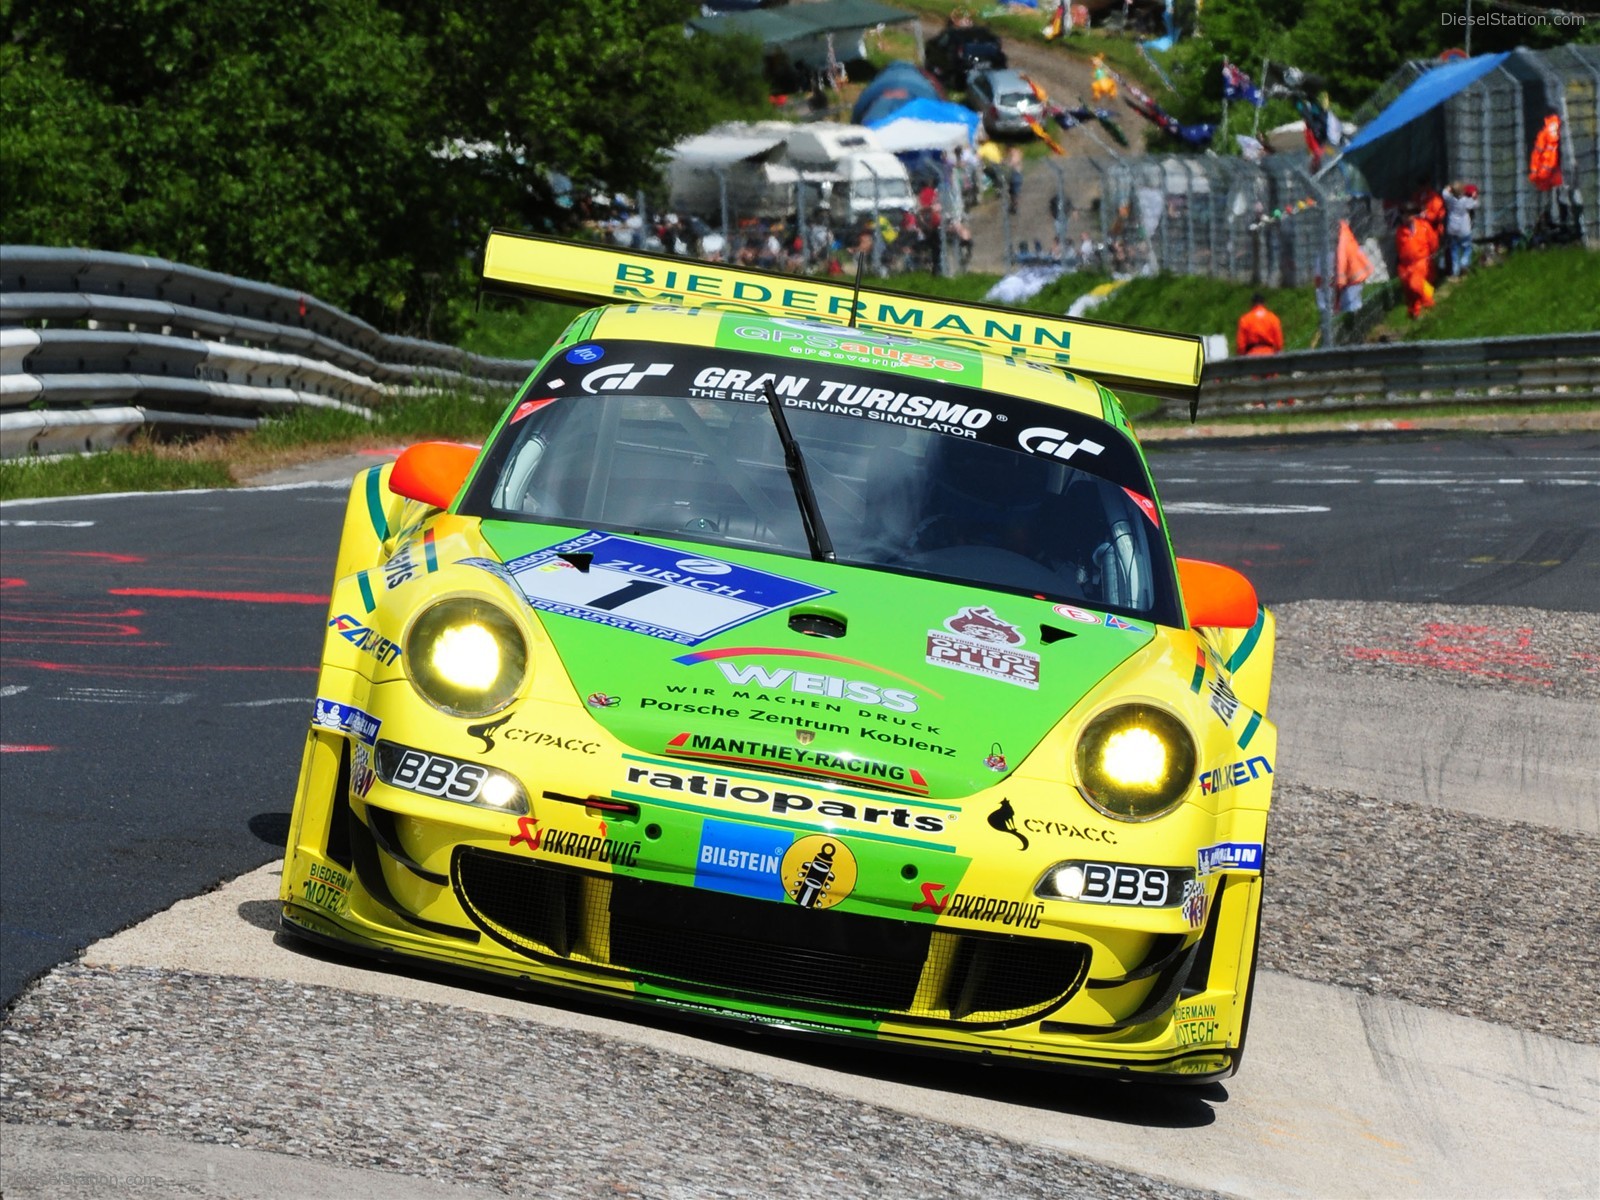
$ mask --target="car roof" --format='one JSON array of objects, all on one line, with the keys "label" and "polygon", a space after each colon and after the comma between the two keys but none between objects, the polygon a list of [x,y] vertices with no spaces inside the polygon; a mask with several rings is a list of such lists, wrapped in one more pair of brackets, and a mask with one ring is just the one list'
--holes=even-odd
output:
[{"label": "car roof", "polygon": [[[496,229],[486,245],[482,273],[485,285],[578,303],[607,302],[616,309],[694,317],[698,323],[675,323],[662,338],[695,341],[730,317],[801,338],[814,325],[836,333],[846,330],[927,342],[930,352],[956,360],[958,354],[977,354],[1020,377],[1034,373],[1016,366],[1053,368],[1112,386],[1127,386],[1149,394],[1191,400],[1198,394],[1202,352],[1199,337],[975,303],[967,303],[758,270]],[[615,320],[610,308],[592,319],[618,329],[644,329],[644,323]],[[1058,378],[1039,392],[1062,393]],[[715,321],[698,321],[703,313],[714,314]]]},{"label": "car roof", "polygon": [[1008,88],[1031,91],[1028,80],[1021,71],[1013,68],[992,68],[982,68],[973,74],[985,76],[996,91]]}]

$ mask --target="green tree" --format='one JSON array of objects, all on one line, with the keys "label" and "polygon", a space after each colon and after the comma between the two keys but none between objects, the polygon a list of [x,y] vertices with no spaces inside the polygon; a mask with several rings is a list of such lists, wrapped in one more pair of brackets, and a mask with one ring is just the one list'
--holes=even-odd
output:
[{"label": "green tree", "polygon": [[652,180],[657,149],[761,98],[754,56],[734,39],[685,37],[690,0],[595,0],[583,9],[545,0],[464,0],[449,6],[399,0],[0,0],[0,193],[0,240],[147,253],[304,290],[390,329],[446,337],[451,315],[471,294],[472,260],[490,226],[553,227],[571,218],[551,186],[552,172],[628,190]]}]

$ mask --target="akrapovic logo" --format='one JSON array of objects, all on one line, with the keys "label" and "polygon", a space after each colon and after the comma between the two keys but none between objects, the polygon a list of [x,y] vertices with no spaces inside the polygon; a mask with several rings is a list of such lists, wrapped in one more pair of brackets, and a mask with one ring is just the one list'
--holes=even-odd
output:
[{"label": "akrapovic logo", "polygon": [[1086,437],[1080,442],[1071,442],[1069,433],[1049,427],[1029,427],[1018,434],[1018,444],[1029,453],[1053,457],[1063,460],[1069,460],[1079,451],[1095,457],[1104,451],[1104,446]]},{"label": "akrapovic logo", "polygon": [[584,376],[580,384],[586,393],[593,394],[604,391],[632,391],[647,378],[665,376],[673,370],[670,364],[653,363],[640,368],[632,363],[622,363],[597,369]]}]

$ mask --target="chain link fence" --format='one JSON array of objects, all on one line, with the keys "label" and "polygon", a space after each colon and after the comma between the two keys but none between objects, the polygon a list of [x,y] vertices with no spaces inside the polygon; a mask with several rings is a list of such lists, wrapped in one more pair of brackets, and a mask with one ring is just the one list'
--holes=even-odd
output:
[{"label": "chain link fence", "polygon": [[[1070,155],[1033,164],[1027,188],[1052,191],[1047,218],[1014,216],[1007,207],[1005,170],[986,176],[977,158],[952,152],[917,155],[904,168],[842,174],[759,160],[680,167],[677,179],[654,197],[638,196],[596,222],[616,244],[797,273],[865,273],[882,278],[911,271],[953,275],[968,269],[975,206],[998,204],[985,236],[1002,239],[1005,266],[1104,271],[1119,276],[1159,273],[1210,276],[1274,287],[1321,287],[1325,344],[1358,340],[1393,306],[1395,205],[1374,197],[1362,175],[1339,162],[1314,174],[1304,152],[1278,153],[1257,162],[1215,155]],[[1583,216],[1583,195],[1600,177],[1600,46],[1573,45],[1545,51],[1521,50],[1443,103],[1426,181],[1437,187],[1457,178],[1479,186],[1476,241],[1503,246],[1548,239],[1557,226],[1600,248],[1600,226]],[[1375,268],[1360,310],[1342,312],[1329,284],[1341,222],[1345,222]],[[1563,116],[1562,162],[1567,184],[1555,193],[1539,193],[1526,179],[1531,144],[1547,110]],[[1433,65],[1414,61],[1397,72],[1353,118],[1358,126],[1371,120]],[[938,205],[926,204],[931,185]]]}]

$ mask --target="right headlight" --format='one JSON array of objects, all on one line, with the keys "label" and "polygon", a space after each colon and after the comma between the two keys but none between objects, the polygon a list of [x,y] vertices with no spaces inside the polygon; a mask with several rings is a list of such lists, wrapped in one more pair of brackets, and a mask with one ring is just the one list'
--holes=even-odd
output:
[{"label": "right headlight", "polygon": [[1197,756],[1194,739],[1182,721],[1167,711],[1150,704],[1133,703],[1116,706],[1097,715],[1084,727],[1077,742],[1075,761],[1079,791],[1091,805],[1109,817],[1125,821],[1144,821],[1158,817],[1177,805],[1194,780]]},{"label": "right headlight", "polygon": [[413,622],[406,635],[403,654],[407,674],[417,692],[432,706],[457,717],[479,717],[491,714],[511,703],[527,672],[527,648],[519,627],[507,613],[485,598],[456,597],[437,602],[422,612]]}]

